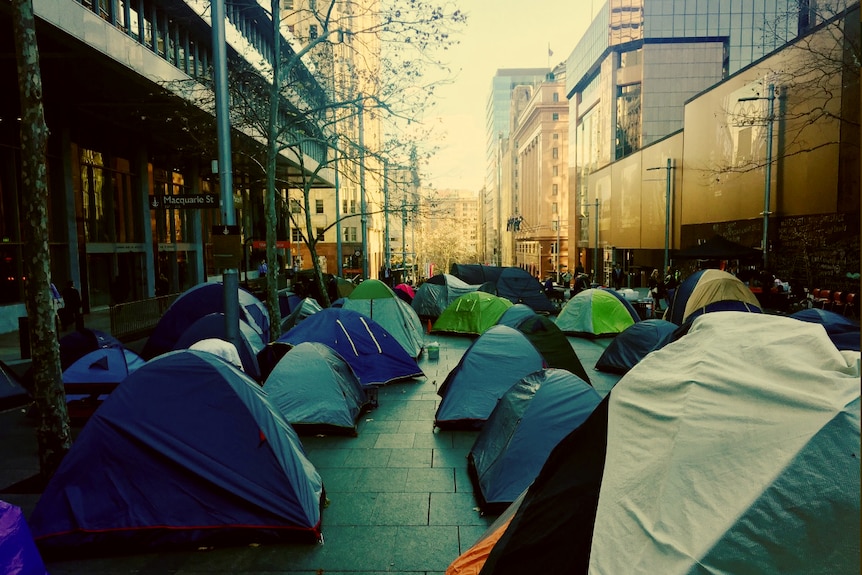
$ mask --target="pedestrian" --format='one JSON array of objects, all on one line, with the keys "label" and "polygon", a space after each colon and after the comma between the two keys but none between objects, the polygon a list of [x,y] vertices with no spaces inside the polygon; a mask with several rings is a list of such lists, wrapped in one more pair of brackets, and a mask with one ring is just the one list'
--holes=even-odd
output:
[{"label": "pedestrian", "polygon": [[664,287],[662,279],[657,268],[655,268],[652,272],[648,280],[649,293],[653,301],[653,309],[657,312],[661,310],[661,301],[664,295]]},{"label": "pedestrian", "polygon": [[612,273],[612,280],[615,290],[619,291],[622,287],[623,282],[624,274],[620,267],[619,263],[615,263]]},{"label": "pedestrian", "polygon": [[73,280],[69,280],[66,285],[62,293],[64,304],[64,312],[62,318],[62,325],[64,329],[74,323],[76,330],[80,331],[84,329],[83,315],[81,310],[82,302],[80,293],[76,288]]},{"label": "pedestrian", "polygon": [[268,272],[268,267],[265,259],[260,262],[260,263],[258,267],[258,271],[259,277],[266,277],[266,276]]}]

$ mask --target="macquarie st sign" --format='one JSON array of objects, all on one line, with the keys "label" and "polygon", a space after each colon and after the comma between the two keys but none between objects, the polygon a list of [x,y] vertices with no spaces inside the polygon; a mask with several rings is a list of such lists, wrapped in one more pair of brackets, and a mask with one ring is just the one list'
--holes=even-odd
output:
[{"label": "macquarie st sign", "polygon": [[149,203],[150,209],[197,209],[218,208],[220,203],[220,195],[216,193],[207,193],[203,194],[158,195],[149,195]]}]

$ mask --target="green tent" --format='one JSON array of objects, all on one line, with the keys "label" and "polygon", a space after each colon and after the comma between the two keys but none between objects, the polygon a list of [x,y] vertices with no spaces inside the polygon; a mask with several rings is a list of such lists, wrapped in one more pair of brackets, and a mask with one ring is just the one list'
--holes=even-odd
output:
[{"label": "green tent", "polygon": [[442,313],[432,327],[432,332],[443,332],[480,335],[495,324],[506,310],[513,305],[509,300],[485,292],[477,291],[462,295],[454,300]]},{"label": "green tent", "polygon": [[635,323],[629,311],[621,301],[614,295],[605,290],[597,289],[587,289],[577,294],[568,301],[559,314],[556,320],[556,324],[565,334],[586,337],[593,337],[614,336]]}]

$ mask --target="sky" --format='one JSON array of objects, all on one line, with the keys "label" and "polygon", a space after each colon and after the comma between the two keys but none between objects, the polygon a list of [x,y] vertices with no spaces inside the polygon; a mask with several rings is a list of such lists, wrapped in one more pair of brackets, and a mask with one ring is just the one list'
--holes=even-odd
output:
[{"label": "sky", "polygon": [[494,75],[498,69],[552,67],[566,60],[590,22],[591,5],[600,5],[603,0],[462,0],[459,7],[468,14],[467,23],[458,45],[448,51],[446,59],[455,76],[454,82],[437,87],[437,104],[426,121],[436,125],[435,129],[441,138],[438,144],[439,150],[425,169],[425,184],[438,190],[447,189],[478,191],[484,186],[485,162],[485,108]]}]

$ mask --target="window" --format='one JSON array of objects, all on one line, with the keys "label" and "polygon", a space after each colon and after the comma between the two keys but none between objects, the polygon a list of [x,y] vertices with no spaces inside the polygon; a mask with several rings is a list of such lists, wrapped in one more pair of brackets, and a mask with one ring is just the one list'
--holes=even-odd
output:
[{"label": "window", "polygon": [[554,159],[558,159],[559,155],[559,151],[557,147],[553,147],[555,148],[552,148],[552,158]]},{"label": "window", "polygon": [[343,201],[342,199],[342,205],[341,212],[344,213],[348,213],[348,202],[345,198]]},{"label": "window", "polygon": [[318,30],[317,25],[310,25],[309,28],[309,40],[313,40],[317,39],[318,35]]},{"label": "window", "polygon": [[552,184],[552,195],[557,196],[559,187],[558,184],[554,183],[556,184]]},{"label": "window", "polygon": [[552,206],[552,213],[556,214],[558,211],[558,204],[555,202],[553,202],[551,208]]},{"label": "window", "polygon": [[344,227],[343,229],[344,237],[344,241],[351,242],[357,242],[357,227]]},{"label": "window", "polygon": [[324,242],[325,240],[325,231],[323,227],[317,227],[316,230],[316,241],[320,242]]},{"label": "window", "polygon": [[350,200],[350,212],[351,214],[356,213],[356,200]]},{"label": "window", "polygon": [[552,112],[552,120],[554,121],[558,121],[559,119],[559,113],[554,112],[553,114]]},{"label": "window", "polygon": [[323,199],[316,199],[315,202],[315,213],[318,214],[323,214],[324,212],[324,203]]},{"label": "window", "polygon": [[555,102],[559,102],[559,94],[555,92],[552,95],[552,101]]},{"label": "window", "polygon": [[300,243],[304,241],[304,238],[301,229],[297,228],[291,228],[291,237],[292,241],[296,243]]},{"label": "window", "polygon": [[555,165],[552,168],[552,175],[556,177],[557,176],[559,176],[559,166]]},{"label": "window", "polygon": [[299,201],[295,199],[291,199],[290,202],[291,209],[291,213],[296,214],[302,213],[301,212],[301,207]]}]

